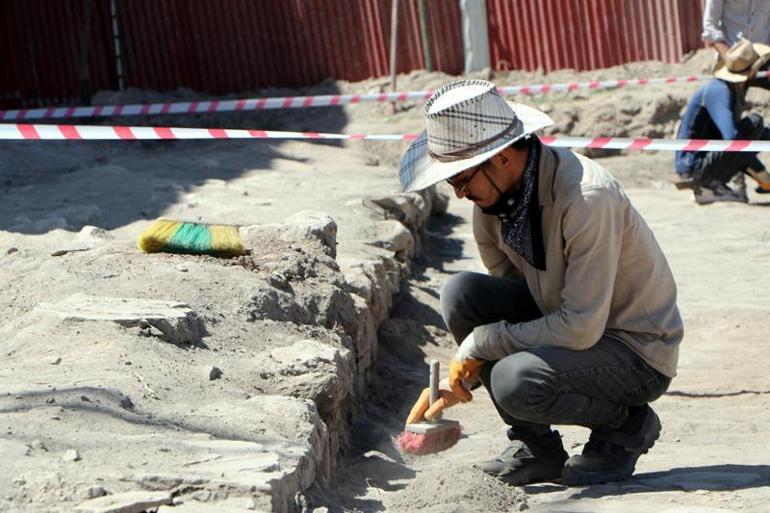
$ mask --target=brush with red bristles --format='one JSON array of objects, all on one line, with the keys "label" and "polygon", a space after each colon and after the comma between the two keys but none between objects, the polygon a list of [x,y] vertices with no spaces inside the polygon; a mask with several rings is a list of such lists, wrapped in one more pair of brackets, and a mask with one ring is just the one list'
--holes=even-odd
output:
[{"label": "brush with red bristles", "polygon": [[[454,445],[459,439],[461,432],[461,427],[458,421],[441,419],[440,415],[431,421],[407,424],[404,430],[399,436],[397,441],[400,449],[405,452],[418,455],[428,454],[444,450]],[[430,365],[429,406],[434,404],[439,398],[439,364],[438,360],[432,360]]]}]

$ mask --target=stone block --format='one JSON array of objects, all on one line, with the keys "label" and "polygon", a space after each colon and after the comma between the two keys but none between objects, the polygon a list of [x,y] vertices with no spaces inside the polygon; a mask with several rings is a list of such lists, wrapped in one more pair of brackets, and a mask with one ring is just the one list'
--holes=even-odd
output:
[{"label": "stone block", "polygon": [[161,506],[156,513],[266,513],[262,510],[256,510],[252,508],[239,507],[235,505],[221,504],[214,502],[207,502],[191,501],[172,506]]},{"label": "stone block", "polygon": [[373,284],[371,278],[366,274],[358,261],[356,261],[356,265],[348,267],[343,267],[341,270],[345,279],[345,287],[347,291],[358,296],[368,302],[371,300]]},{"label": "stone block", "polygon": [[424,199],[430,206],[430,214],[438,216],[444,215],[447,211],[450,199],[450,194],[446,191],[446,187],[442,186],[441,184],[437,184],[421,191]]},{"label": "stone block", "polygon": [[86,501],[75,507],[75,510],[86,513],[140,513],[164,505],[172,504],[171,492],[155,491],[148,492],[142,491],[133,491],[96,498]]},{"label": "stone block", "polygon": [[336,257],[337,235],[337,223],[329,216],[320,212],[306,211],[301,211],[287,218],[286,222],[244,226],[240,228],[240,233],[247,247],[257,248],[264,244],[266,240],[274,239],[289,242],[299,242],[308,241],[320,243],[326,254],[334,258]]},{"label": "stone block", "polygon": [[[313,340],[306,339],[298,341],[289,346],[275,348],[268,355],[256,357],[255,365],[260,371],[260,378],[275,385],[268,389],[273,393],[279,393],[307,399],[314,401],[322,418],[328,424],[338,424],[346,405],[345,400],[350,396],[355,378],[355,365],[351,351],[335,347]],[[341,426],[334,425],[335,430]]]},{"label": "stone block", "polygon": [[414,256],[415,248],[415,241],[411,232],[400,222],[396,220],[391,219],[375,223],[375,231],[373,245],[392,251],[401,261],[406,260],[406,258]]},{"label": "stone block", "polygon": [[287,233],[299,237],[307,239],[315,238],[322,243],[324,247],[328,249],[328,254],[334,258],[336,257],[337,234],[337,225],[333,218],[321,212],[309,211],[300,211],[286,219],[285,224],[291,228]]},{"label": "stone block", "polygon": [[145,475],[134,478],[145,486],[154,479],[157,486],[161,485],[162,479],[173,479],[167,483],[174,487],[174,478],[178,484],[194,482],[209,483],[214,487],[223,485],[247,492],[257,492],[268,495],[276,512],[288,512],[296,492],[307,489],[317,478],[323,479],[329,476],[331,460],[328,431],[312,401],[278,395],[260,395],[239,403],[218,402],[191,411],[180,420],[190,429],[202,432],[217,432],[219,439],[183,441],[184,446],[201,454],[196,465],[187,465],[183,475]]},{"label": "stone block", "polygon": [[423,226],[430,214],[430,210],[427,206],[424,198],[418,193],[400,193],[394,195],[371,199],[372,203],[382,208],[393,218],[401,222],[411,230],[418,230]]},{"label": "stone block", "polygon": [[77,293],[55,303],[42,303],[38,310],[56,315],[65,321],[78,322],[113,322],[125,327],[153,327],[160,331],[164,340],[178,344],[200,344],[202,338],[206,333],[204,322],[188,305],[172,301],[147,299],[90,296]]}]

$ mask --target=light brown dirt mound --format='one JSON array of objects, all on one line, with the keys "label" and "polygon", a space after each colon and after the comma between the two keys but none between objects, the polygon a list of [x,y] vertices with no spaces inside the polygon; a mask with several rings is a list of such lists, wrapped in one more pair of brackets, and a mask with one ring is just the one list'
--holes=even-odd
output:
[{"label": "light brown dirt mound", "polygon": [[477,468],[463,465],[449,463],[419,473],[397,502],[392,507],[401,511],[450,512],[460,513],[484,511],[492,513],[501,512],[519,511],[526,508],[526,500],[523,492],[519,489],[505,485]]}]

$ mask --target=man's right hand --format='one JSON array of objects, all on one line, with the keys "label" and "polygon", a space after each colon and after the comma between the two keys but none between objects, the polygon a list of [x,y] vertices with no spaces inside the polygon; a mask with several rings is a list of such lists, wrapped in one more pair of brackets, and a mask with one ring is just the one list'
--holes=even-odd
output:
[{"label": "man's right hand", "polygon": [[725,60],[726,58],[727,51],[729,50],[729,46],[723,41],[720,41],[713,43],[713,46],[722,60]]},{"label": "man's right hand", "polygon": [[439,391],[439,399],[432,405],[429,404],[430,398],[430,392],[428,388],[425,388],[411,410],[406,422],[408,424],[417,423],[425,419],[431,421],[441,414],[444,410],[457,404],[461,401],[453,392],[444,386],[440,386]]}]

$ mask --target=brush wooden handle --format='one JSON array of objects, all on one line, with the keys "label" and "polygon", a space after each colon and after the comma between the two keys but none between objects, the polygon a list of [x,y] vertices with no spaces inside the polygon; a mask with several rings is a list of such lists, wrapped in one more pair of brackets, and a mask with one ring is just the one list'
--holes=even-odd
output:
[{"label": "brush wooden handle", "polygon": [[[439,386],[440,364],[438,360],[431,360],[430,364],[429,399],[429,405],[433,405],[439,398]],[[440,414],[434,420],[434,422],[440,420]]]}]

